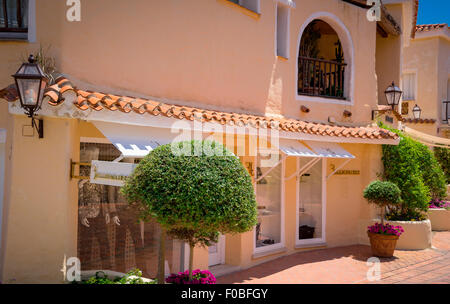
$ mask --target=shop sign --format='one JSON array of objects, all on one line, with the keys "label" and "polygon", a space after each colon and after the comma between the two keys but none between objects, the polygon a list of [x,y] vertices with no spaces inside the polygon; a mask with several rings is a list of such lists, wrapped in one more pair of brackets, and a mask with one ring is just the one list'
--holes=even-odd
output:
[{"label": "shop sign", "polygon": [[137,165],[132,163],[115,162],[97,161],[95,160],[91,162],[90,183],[117,186],[122,187],[126,178],[132,174]]}]

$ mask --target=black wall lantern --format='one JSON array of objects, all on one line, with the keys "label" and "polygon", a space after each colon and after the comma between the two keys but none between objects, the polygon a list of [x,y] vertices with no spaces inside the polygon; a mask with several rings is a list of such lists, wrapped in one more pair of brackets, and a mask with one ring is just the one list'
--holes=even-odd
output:
[{"label": "black wall lantern", "polygon": [[48,80],[33,55],[29,55],[28,63],[23,63],[17,72],[12,76],[15,80],[21,105],[28,117],[32,118],[32,127],[36,128],[40,138],[43,138],[43,120],[39,119],[38,125],[35,120],[35,114],[41,107],[43,98],[43,94],[47,84]]},{"label": "black wall lantern", "polygon": [[393,110],[399,103],[402,93],[402,91],[396,86],[394,82],[392,82],[392,85],[387,88],[385,92],[384,91],[387,101],[388,105],[391,106]]},{"label": "black wall lantern", "polygon": [[421,110],[422,111],[420,107],[416,104],[412,110],[414,118],[416,119],[420,119],[421,114]]}]

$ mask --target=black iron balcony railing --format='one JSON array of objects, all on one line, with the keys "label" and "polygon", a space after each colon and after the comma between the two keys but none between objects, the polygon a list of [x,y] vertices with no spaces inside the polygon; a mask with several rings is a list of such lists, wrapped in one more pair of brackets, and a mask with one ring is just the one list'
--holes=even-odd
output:
[{"label": "black iron balcony railing", "polygon": [[448,124],[450,120],[450,101],[443,101],[443,122]]},{"label": "black iron balcony railing", "polygon": [[344,94],[344,79],[346,63],[344,63],[300,56],[298,62],[298,94],[301,95],[316,96],[341,99],[345,99]]}]

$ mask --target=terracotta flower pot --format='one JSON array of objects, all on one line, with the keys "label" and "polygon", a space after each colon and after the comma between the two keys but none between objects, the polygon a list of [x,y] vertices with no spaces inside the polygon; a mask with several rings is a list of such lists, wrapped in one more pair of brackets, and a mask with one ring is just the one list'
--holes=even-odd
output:
[{"label": "terracotta flower pot", "polygon": [[380,234],[368,232],[368,234],[370,241],[372,252],[374,256],[381,257],[392,257],[394,253],[397,241],[400,237],[395,235],[390,235]]}]

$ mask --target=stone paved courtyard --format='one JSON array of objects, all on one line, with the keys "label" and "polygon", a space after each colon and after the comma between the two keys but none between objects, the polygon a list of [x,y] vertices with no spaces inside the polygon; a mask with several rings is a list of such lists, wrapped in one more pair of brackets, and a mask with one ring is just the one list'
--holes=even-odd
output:
[{"label": "stone paved courtyard", "polygon": [[336,284],[368,283],[403,284],[415,283],[424,284],[434,283],[439,284],[450,283],[450,231],[445,232],[433,232],[433,248],[417,251],[406,251],[396,250],[393,258],[381,258],[381,280],[373,282],[368,280],[366,275],[369,268],[366,263],[367,259],[371,256],[370,246],[359,245],[349,246],[298,253],[271,261],[248,269],[223,276],[218,278],[218,283],[244,283],[265,284],[270,283],[317,284],[325,283]]}]

